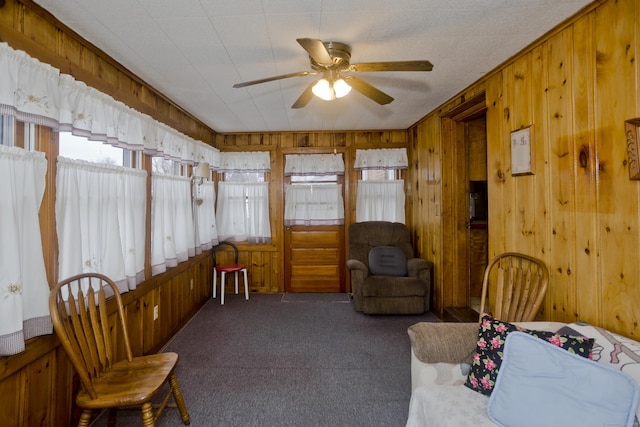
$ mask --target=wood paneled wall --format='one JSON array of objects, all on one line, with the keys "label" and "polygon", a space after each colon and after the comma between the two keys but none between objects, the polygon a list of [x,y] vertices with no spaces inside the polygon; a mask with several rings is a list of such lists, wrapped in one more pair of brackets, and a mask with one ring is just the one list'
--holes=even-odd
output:
[{"label": "wood paneled wall", "polygon": [[[37,58],[112,96],[122,102],[196,139],[209,143],[215,140],[215,132],[178,107],[96,48],[59,23],[49,14],[31,1],[6,0],[0,8],[0,40]],[[75,425],[79,414],[74,411],[74,399],[78,386],[73,369],[54,334],[29,340],[25,352],[9,357],[0,357],[0,426],[57,426]],[[145,281],[135,290],[124,294],[132,348],[135,356],[158,351],[197,311],[211,297],[212,259],[210,249],[162,274]],[[39,127],[36,136],[38,147],[46,153],[49,163],[46,190],[40,213],[47,278],[51,284],[57,280],[57,241],[54,216],[55,194],[55,168],[57,152],[57,138],[51,130]],[[158,306],[159,318],[153,319],[153,306]]]},{"label": "wood paneled wall", "polygon": [[[24,352],[14,356],[0,358],[0,424],[7,427],[30,426],[56,426],[76,425],[79,414],[74,405],[75,394],[79,386],[69,359],[54,335],[48,335],[30,340]],[[135,356],[156,352],[186,323],[211,296],[212,266],[211,252],[207,251],[145,282],[135,290],[122,295],[125,306],[132,350]],[[153,319],[153,307],[158,306],[158,320]]]},{"label": "wood paneled wall", "polygon": [[[504,251],[518,251],[541,258],[548,264],[551,275],[550,286],[541,317],[556,321],[583,320],[633,338],[639,339],[638,319],[640,315],[640,215],[639,210],[640,182],[629,179],[624,127],[625,120],[640,116],[640,69],[637,58],[640,52],[640,4],[635,0],[597,1],[577,16],[557,28],[418,123],[411,131],[414,162],[409,172],[411,183],[417,190],[412,226],[416,231],[421,251],[431,257],[436,266],[436,307],[451,305],[452,299],[447,285],[447,255],[444,251],[446,236],[446,206],[450,175],[448,150],[453,142],[443,140],[442,118],[476,93],[486,92],[488,150],[489,238],[490,257]],[[514,176],[510,172],[510,132],[531,125],[533,130],[534,175]]]},{"label": "wood paneled wall", "polygon": [[[222,151],[269,151],[271,159],[271,171],[268,175],[270,182],[270,215],[272,238],[272,245],[238,244],[240,262],[249,266],[250,292],[284,292],[284,198],[284,163],[286,154],[305,154],[337,152],[343,154],[345,165],[344,193],[345,197],[345,225],[355,221],[356,190],[358,175],[353,170],[356,149],[387,148],[399,148],[408,147],[408,134],[406,130],[386,131],[302,132],[244,133],[240,134],[217,134],[215,145]],[[407,193],[407,213],[411,212],[412,197]],[[345,231],[345,239],[349,238]]]},{"label": "wood paneled wall", "polygon": [[[347,224],[354,220],[357,176],[351,169],[357,148],[387,148],[408,146],[410,166],[406,176],[407,218],[418,253],[435,263],[433,301],[436,312],[457,299],[447,281],[455,254],[447,254],[444,242],[452,238],[449,213],[454,207],[451,192],[458,175],[451,148],[460,141],[443,140],[452,121],[442,120],[462,104],[484,92],[487,110],[489,213],[489,255],[513,249],[545,259],[552,273],[550,287],[541,318],[564,321],[583,320],[638,339],[638,309],[640,301],[640,264],[637,259],[640,248],[640,181],[629,181],[623,121],[640,116],[639,64],[636,59],[640,53],[640,6],[636,0],[600,0],[571,21],[565,23],[425,117],[408,131],[342,132],[286,132],[218,135],[59,23],[31,1],[7,0],[0,10],[0,38],[125,103],[193,137],[225,150],[269,150],[272,154],[271,191],[273,244],[240,246],[240,261],[250,266],[252,292],[282,291],[283,253],[282,203],[284,154],[333,151],[344,153],[347,168],[345,184]],[[72,415],[73,372],[54,336],[33,339],[24,354],[0,359],[0,418],[5,426],[67,425]],[[211,295],[211,257],[206,252],[151,280],[126,295],[127,312],[134,332],[133,347],[138,354],[157,350]],[[535,175],[512,177],[510,171],[509,132],[532,124]],[[160,320],[153,322],[152,309],[158,304]]]}]

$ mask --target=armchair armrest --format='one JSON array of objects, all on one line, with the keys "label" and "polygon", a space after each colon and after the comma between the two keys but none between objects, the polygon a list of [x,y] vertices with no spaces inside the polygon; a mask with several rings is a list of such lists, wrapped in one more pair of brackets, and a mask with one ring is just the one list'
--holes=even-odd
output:
[{"label": "armchair armrest", "polygon": [[411,277],[421,277],[421,274],[426,271],[430,278],[430,272],[433,267],[433,262],[420,258],[412,258],[407,260],[407,275]]},{"label": "armchair armrest", "polygon": [[416,358],[425,363],[470,363],[477,344],[479,323],[442,323],[420,322],[409,327],[407,331],[411,342],[411,346]]},{"label": "armchair armrest", "polygon": [[369,274],[369,270],[368,268],[362,261],[354,259],[348,259],[346,263],[348,269],[352,271],[359,270],[364,271],[367,275]]}]

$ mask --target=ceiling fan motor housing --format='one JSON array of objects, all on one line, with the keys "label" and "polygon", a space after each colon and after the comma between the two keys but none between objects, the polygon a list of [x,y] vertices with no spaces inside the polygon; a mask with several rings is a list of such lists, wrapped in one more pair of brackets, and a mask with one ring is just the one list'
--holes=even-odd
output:
[{"label": "ceiling fan motor housing", "polygon": [[343,71],[349,69],[351,54],[351,47],[345,43],[328,41],[330,42],[323,42],[323,44],[326,48],[333,61],[333,65],[328,66],[319,64],[310,56],[311,67],[315,70],[319,70],[332,69],[336,71]]}]

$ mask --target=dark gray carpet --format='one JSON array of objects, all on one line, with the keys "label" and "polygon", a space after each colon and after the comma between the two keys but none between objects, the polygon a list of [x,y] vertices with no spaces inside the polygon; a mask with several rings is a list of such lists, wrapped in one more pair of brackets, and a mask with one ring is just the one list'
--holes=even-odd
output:
[{"label": "dark gray carpet", "polygon": [[[180,356],[177,374],[191,417],[191,426],[405,426],[410,396],[410,348],[407,328],[418,321],[439,321],[430,313],[417,316],[370,316],[355,312],[352,303],[346,294],[252,294],[247,302],[242,294],[226,296],[224,307],[216,300],[209,301],[184,329],[168,345],[165,351],[176,351]],[[157,426],[182,426],[177,409],[168,408],[160,417]],[[138,411],[125,411],[118,414],[118,425],[141,425]],[[94,425],[106,425],[106,417],[102,416]]]}]

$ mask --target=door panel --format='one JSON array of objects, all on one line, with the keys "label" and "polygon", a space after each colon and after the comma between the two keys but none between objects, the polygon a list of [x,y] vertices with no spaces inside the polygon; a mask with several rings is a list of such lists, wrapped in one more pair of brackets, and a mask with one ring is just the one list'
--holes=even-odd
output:
[{"label": "door panel", "polygon": [[343,224],[333,226],[298,226],[288,227],[285,232],[285,292],[345,292],[344,229]]}]

